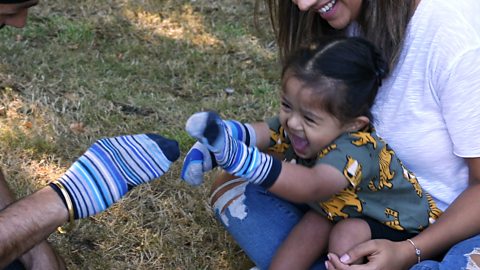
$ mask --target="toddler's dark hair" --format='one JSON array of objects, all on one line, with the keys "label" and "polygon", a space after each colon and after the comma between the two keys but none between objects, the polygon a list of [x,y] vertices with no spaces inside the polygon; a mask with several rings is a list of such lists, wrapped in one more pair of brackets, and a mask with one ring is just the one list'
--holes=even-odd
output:
[{"label": "toddler's dark hair", "polygon": [[355,37],[332,37],[320,39],[308,47],[301,48],[288,57],[282,72],[282,79],[284,86],[287,79],[293,76],[302,82],[303,86],[315,92],[315,100],[322,109],[336,117],[340,122],[345,123],[358,116],[366,116],[373,122],[373,117],[370,110],[374,102],[379,86],[388,73],[388,67],[386,62],[375,46],[363,38]]}]

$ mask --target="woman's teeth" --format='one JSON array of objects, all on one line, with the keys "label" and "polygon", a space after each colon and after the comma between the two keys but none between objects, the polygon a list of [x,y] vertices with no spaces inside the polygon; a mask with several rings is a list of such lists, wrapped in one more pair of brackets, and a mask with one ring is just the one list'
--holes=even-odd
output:
[{"label": "woman's teeth", "polygon": [[335,4],[336,2],[336,0],[334,0],[330,2],[326,4],[326,5],[319,9],[319,12],[322,13],[326,13],[330,11]]}]

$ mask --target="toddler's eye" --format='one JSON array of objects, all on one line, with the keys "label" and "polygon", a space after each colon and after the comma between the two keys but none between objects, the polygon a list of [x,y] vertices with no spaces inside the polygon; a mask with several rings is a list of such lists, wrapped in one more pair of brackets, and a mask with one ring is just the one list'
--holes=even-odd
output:
[{"label": "toddler's eye", "polygon": [[281,104],[282,108],[287,110],[291,109],[290,105],[288,103],[284,101],[282,101]]},{"label": "toddler's eye", "polygon": [[314,124],[315,122],[315,120],[313,118],[306,116],[304,117],[307,122]]}]

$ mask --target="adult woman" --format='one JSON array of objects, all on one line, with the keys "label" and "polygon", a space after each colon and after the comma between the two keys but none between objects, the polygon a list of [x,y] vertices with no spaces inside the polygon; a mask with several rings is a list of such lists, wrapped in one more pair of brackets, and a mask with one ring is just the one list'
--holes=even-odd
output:
[{"label": "adult woman", "polygon": [[[291,11],[294,15],[278,26],[279,44],[285,54],[290,49],[286,45],[290,37],[302,36],[294,30],[285,32],[286,24],[305,21],[301,17],[310,16],[328,23],[331,28],[324,27],[326,35],[328,31],[339,32],[331,29],[344,29],[345,34],[362,35],[379,46],[390,60],[393,75],[386,80],[377,98],[374,114],[377,119],[377,131],[395,148],[399,148],[399,155],[418,176],[420,181],[446,212],[436,225],[412,239],[421,252],[422,259],[432,258],[444,252],[454,243],[480,233],[480,226],[470,212],[478,206],[472,201],[479,193],[476,183],[480,180],[480,168],[478,140],[468,138],[480,124],[480,114],[472,111],[470,101],[478,102],[480,98],[478,61],[480,53],[480,21],[475,14],[480,10],[479,1],[462,1],[454,3],[432,0],[400,1],[308,1],[296,0],[294,4],[269,1],[269,5],[276,13]],[[388,269],[407,267],[417,259],[412,255],[413,248],[406,243],[391,243],[384,241],[369,242],[357,249],[349,257],[355,256],[360,249],[364,255],[375,254],[370,259],[382,267],[381,260],[388,262]],[[449,259],[449,269],[464,267],[469,261],[463,255],[473,251],[480,243],[476,237],[469,242],[470,247],[453,259]],[[320,34],[320,30],[308,28],[308,18],[303,27],[299,22],[297,30],[310,31],[310,38]],[[290,47],[296,47],[302,41],[297,38]],[[452,19],[447,22],[441,19],[444,15]],[[374,246],[374,250],[366,250],[365,246]],[[457,260],[458,266],[450,265]],[[445,235],[447,228],[450,233]],[[450,42],[454,36],[455,42]]]},{"label": "adult woman", "polygon": [[[480,193],[480,140],[476,134],[480,124],[480,112],[475,109],[480,99],[480,20],[476,17],[480,9],[480,2],[473,0],[456,1],[426,0],[378,0],[296,0],[292,1],[266,0],[270,12],[282,58],[301,44],[322,35],[362,35],[382,49],[391,66],[391,76],[386,79],[377,97],[374,113],[378,133],[389,142],[403,161],[417,176],[420,182],[445,212],[438,221],[409,242],[367,241],[342,256],[343,265],[333,253],[328,264],[329,269],[349,269],[348,263],[362,256],[368,256],[368,268],[383,269],[402,269],[410,267],[420,260],[431,259],[440,256],[456,243],[461,242],[442,265],[447,269],[457,269],[479,261],[474,248],[480,246],[480,229],[480,217],[471,213],[480,207],[480,201],[476,200]],[[228,230],[256,263],[266,263],[257,257],[269,255],[250,248],[256,240],[241,232],[252,223],[258,223],[267,228],[263,234],[277,239],[282,237],[273,224],[283,217],[278,214],[260,214],[261,209],[268,208],[264,204],[260,210],[251,202],[262,197],[250,191],[248,185],[242,194],[237,192],[236,197],[246,195],[242,202],[248,210],[247,215],[239,222],[226,225]],[[219,183],[225,182],[226,177],[219,177],[212,187],[215,191],[213,199],[216,208],[225,209],[233,204],[235,197],[226,198],[233,185],[231,180],[222,188]],[[260,243],[268,249],[276,246],[265,237]],[[261,217],[268,215],[268,221],[262,222]],[[223,205],[218,206],[217,198],[221,198]],[[422,262],[434,267],[435,262]],[[260,203],[267,203],[267,198]]]}]

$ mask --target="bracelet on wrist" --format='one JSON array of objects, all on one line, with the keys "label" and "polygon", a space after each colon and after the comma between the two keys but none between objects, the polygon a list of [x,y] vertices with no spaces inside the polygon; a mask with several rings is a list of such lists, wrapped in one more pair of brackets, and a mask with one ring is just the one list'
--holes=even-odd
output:
[{"label": "bracelet on wrist", "polygon": [[417,256],[417,263],[420,263],[421,261],[421,251],[411,239],[407,239],[408,242],[414,247],[416,256]]},{"label": "bracelet on wrist", "polygon": [[63,185],[63,184],[58,181],[55,181],[51,183],[54,184],[60,191],[64,199],[65,204],[66,204],[69,215],[68,225],[58,227],[57,230],[59,233],[64,234],[70,232],[73,228],[75,224],[74,223],[74,213],[73,204],[71,199],[67,191]]}]

